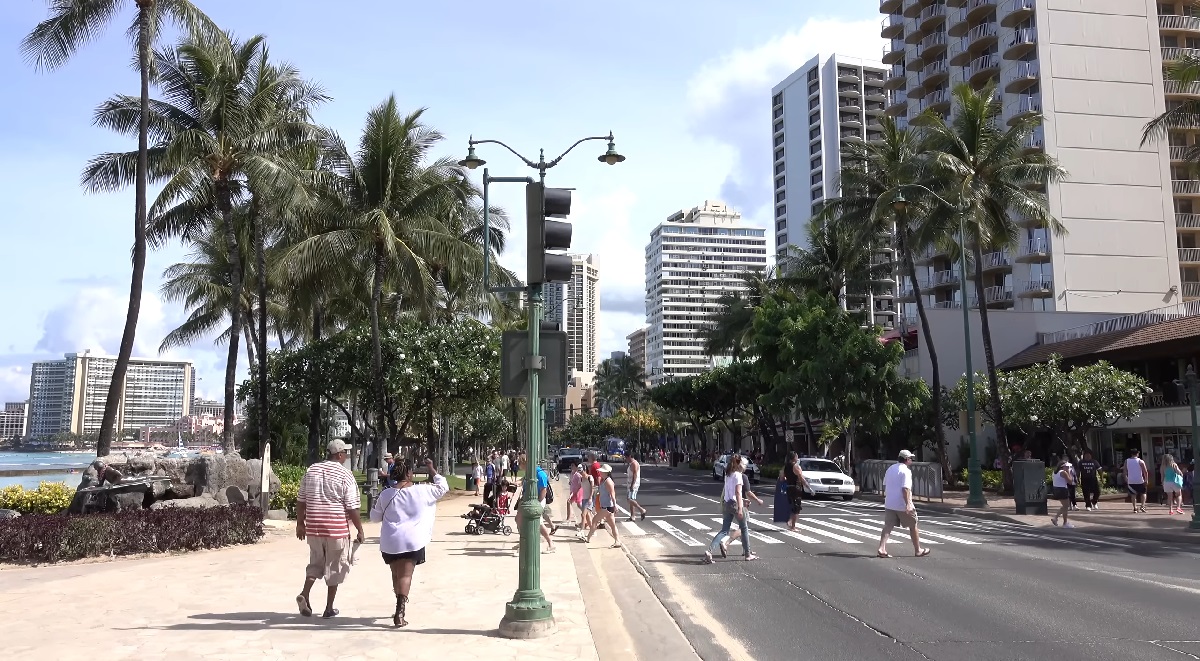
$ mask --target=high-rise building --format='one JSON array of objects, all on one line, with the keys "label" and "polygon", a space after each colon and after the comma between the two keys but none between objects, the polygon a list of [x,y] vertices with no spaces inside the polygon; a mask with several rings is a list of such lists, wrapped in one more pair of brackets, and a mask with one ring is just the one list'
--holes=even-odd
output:
[{"label": "high-rise building", "polygon": [[191,411],[192,415],[204,416],[206,415],[218,418],[223,418],[224,412],[224,403],[214,400],[206,400],[198,397],[193,400]]},{"label": "high-rise building", "polygon": [[[880,63],[835,54],[825,57],[815,56],[772,89],[772,102],[775,239],[776,255],[783,256],[788,245],[803,249],[809,248],[808,229],[811,219],[825,200],[840,196],[838,174],[841,170],[843,149],[849,142],[880,139],[882,135],[880,121],[886,110],[885,67]],[[872,322],[885,328],[895,325],[896,307],[894,299],[897,286],[896,277],[887,277],[874,284],[873,291],[846,291],[843,303],[847,309],[874,310]],[[877,247],[876,259],[882,263],[895,263],[892,242],[884,239]]]},{"label": "high-rise building", "polygon": [[567,320],[566,313],[567,283],[544,283],[543,288],[543,319],[548,322],[559,323],[561,330],[566,330],[566,324]]},{"label": "high-rise building", "polygon": [[[67,354],[63,360],[34,362],[31,372],[28,434],[33,437],[48,437],[59,433],[90,434],[99,432],[116,358],[84,352]],[[116,423],[118,430],[174,425],[182,416],[191,415],[193,374],[191,362],[133,358],[129,363]]]},{"label": "high-rise building", "polygon": [[[1044,121],[1022,147],[1030,152],[1043,151],[1057,159],[1070,175],[1045,189],[1052,214],[1065,225],[1066,233],[1058,235],[1014,211],[1021,232],[1016,251],[996,251],[984,257],[985,303],[988,307],[1038,310],[1134,312],[1182,301],[1180,262],[1184,260],[1184,279],[1196,283],[1184,291],[1200,296],[1200,254],[1193,203],[1200,203],[1200,179],[1182,164],[1183,146],[1196,141],[1196,129],[1173,131],[1169,140],[1141,143],[1144,126],[1170,103],[1200,94],[1200,86],[1164,88],[1162,66],[1200,44],[1200,21],[1188,15],[1198,8],[1191,1],[1124,0],[1120,2],[1030,0],[881,0],[882,36],[890,40],[882,59],[889,66],[885,84],[891,94],[887,112],[905,126],[927,109],[949,118],[954,86],[964,82],[978,88],[996,80],[1004,125],[1023,115],[1041,113]],[[936,307],[961,307],[958,266],[947,253],[932,250],[920,256],[921,284]],[[913,302],[911,285],[905,278],[898,298]]]},{"label": "high-rise building", "polygon": [[649,376],[649,371],[646,360],[647,357],[646,352],[647,328],[641,327],[626,336],[628,346],[628,350],[627,354],[632,361],[638,365],[647,376]]},{"label": "high-rise building", "polygon": [[7,402],[0,414],[0,441],[6,441],[16,438],[21,438],[26,435],[27,413],[27,402]]},{"label": "high-rise building", "polygon": [[599,271],[597,255],[571,255],[573,267],[568,290],[566,328],[568,335],[568,369],[586,375],[589,382],[599,362],[598,332],[597,327],[599,312]]},{"label": "high-rise building", "polygon": [[746,288],[738,274],[749,269],[766,269],[768,249],[766,230],[743,223],[738,212],[717,201],[705,201],[702,205],[673,214],[651,231],[649,243],[646,248],[646,364],[652,386],[670,378],[697,375],[712,367],[716,359],[705,354],[702,332],[720,297],[724,294]]}]

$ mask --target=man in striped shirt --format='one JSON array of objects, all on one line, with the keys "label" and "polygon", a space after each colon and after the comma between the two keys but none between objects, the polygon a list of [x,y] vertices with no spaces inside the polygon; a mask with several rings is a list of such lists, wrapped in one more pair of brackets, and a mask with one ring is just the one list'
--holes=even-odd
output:
[{"label": "man in striped shirt", "polygon": [[365,537],[360,517],[360,499],[359,490],[352,474],[344,466],[349,447],[338,438],[327,444],[328,460],[310,465],[301,481],[296,506],[297,521],[296,534],[299,540],[307,540],[310,552],[303,588],[296,600],[301,615],[309,617],[312,613],[309,597],[312,586],[319,579],[323,578],[327,585],[327,602],[322,616],[329,619],[339,613],[333,606],[338,586],[344,581],[350,569],[351,555],[349,524],[353,523],[357,533],[356,542],[362,543]]}]

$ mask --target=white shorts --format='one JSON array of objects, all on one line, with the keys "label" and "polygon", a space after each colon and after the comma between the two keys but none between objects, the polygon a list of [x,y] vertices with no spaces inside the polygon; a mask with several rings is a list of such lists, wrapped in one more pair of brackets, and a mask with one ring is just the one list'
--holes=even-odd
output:
[{"label": "white shorts", "polygon": [[1179,493],[1182,489],[1177,483],[1173,482],[1165,482],[1163,485],[1163,491],[1166,493]]}]

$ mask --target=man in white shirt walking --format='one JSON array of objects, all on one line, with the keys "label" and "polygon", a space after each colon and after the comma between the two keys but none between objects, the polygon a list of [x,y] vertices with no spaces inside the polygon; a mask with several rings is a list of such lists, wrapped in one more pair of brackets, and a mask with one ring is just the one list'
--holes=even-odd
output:
[{"label": "man in white shirt walking", "polygon": [[877,554],[881,558],[891,558],[886,546],[893,527],[902,526],[908,528],[916,557],[924,557],[930,555],[930,549],[921,547],[919,537],[917,516],[912,498],[912,478],[910,466],[915,455],[906,449],[899,452],[899,462],[889,467],[884,476],[885,497],[884,501],[885,509],[884,526]]},{"label": "man in white shirt walking", "polygon": [[1146,512],[1146,498],[1148,478],[1148,471],[1145,463],[1140,457],[1140,450],[1134,447],[1130,452],[1130,456],[1125,460],[1124,471],[1127,488],[1130,494],[1134,512]]}]

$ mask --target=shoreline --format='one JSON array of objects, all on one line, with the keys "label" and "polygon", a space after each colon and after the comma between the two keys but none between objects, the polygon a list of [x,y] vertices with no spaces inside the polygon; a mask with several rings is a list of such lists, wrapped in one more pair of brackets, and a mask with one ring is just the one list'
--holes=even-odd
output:
[{"label": "shoreline", "polygon": [[64,468],[48,468],[26,469],[0,469],[0,478],[7,477],[39,476],[43,475],[56,475],[60,474],[65,475],[76,474],[71,470],[82,471],[82,468],[62,467]]}]

